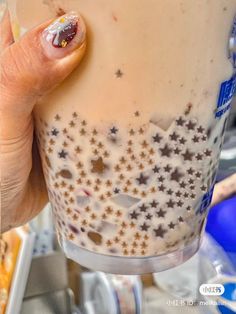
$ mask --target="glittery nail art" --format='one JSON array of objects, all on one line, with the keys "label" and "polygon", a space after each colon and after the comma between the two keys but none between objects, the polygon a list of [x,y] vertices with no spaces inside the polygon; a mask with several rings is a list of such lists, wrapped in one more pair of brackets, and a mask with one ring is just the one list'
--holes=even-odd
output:
[{"label": "glittery nail art", "polygon": [[58,48],[63,48],[67,47],[76,37],[76,43],[78,44],[82,42],[84,38],[83,24],[82,26],[81,24],[81,20],[78,15],[74,13],[70,13],[63,16],[54,21],[49,27],[47,27],[43,33],[43,37],[44,37],[46,41],[51,43],[53,47]]}]

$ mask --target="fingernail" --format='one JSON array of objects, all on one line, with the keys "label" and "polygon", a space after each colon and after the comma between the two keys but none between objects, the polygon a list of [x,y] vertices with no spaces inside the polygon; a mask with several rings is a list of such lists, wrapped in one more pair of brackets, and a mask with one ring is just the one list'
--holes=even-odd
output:
[{"label": "fingernail", "polygon": [[70,13],[62,16],[57,19],[44,30],[42,34],[42,44],[47,54],[51,58],[62,58],[73,51],[81,46],[85,39],[85,25],[81,17],[75,12]]}]

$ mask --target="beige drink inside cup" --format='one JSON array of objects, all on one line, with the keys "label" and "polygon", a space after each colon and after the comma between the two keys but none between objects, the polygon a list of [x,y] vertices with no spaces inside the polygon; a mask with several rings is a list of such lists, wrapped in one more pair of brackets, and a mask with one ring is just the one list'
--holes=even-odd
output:
[{"label": "beige drink inside cup", "polygon": [[[50,199],[54,213],[56,228],[61,245],[67,256],[87,267],[114,273],[139,273],[160,271],[177,265],[192,256],[198,249],[213,191],[221,146],[234,87],[233,68],[228,55],[229,39],[236,8],[236,0],[115,0],[75,0],[71,1],[36,1],[41,21],[47,15],[78,10],[84,18],[88,29],[88,47],[86,56],[78,69],[60,86],[37,106],[35,113],[40,151]],[[17,10],[20,23],[26,28],[32,25],[33,15],[29,9],[27,16],[27,1],[18,1]]]}]

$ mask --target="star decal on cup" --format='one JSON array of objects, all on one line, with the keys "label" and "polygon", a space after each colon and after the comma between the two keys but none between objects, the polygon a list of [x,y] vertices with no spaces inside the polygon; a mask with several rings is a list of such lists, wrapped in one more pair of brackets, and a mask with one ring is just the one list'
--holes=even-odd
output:
[{"label": "star decal on cup", "polygon": [[66,152],[63,148],[58,154],[59,158],[64,159],[67,157],[68,153],[69,152]]},{"label": "star decal on cup", "polygon": [[170,177],[171,181],[174,181],[179,182],[180,180],[184,175],[180,172],[178,168],[174,168],[176,169],[172,172]]},{"label": "star decal on cup", "polygon": [[166,157],[170,157],[171,155],[172,150],[167,143],[166,145],[165,143],[164,147],[163,147],[159,149],[161,153],[161,156],[164,157],[164,156]]},{"label": "star decal on cup", "polygon": [[59,131],[55,128],[53,128],[51,132],[52,137],[53,136],[57,136],[59,133]]},{"label": "star decal on cup", "polygon": [[153,135],[153,139],[154,143],[160,143],[162,139],[162,137],[157,133],[154,137]]},{"label": "star decal on cup", "polygon": [[149,225],[144,222],[140,227],[142,231],[148,231],[148,230],[150,227],[150,225]]},{"label": "star decal on cup", "polygon": [[161,226],[163,225],[159,225],[157,229],[153,229],[154,232],[156,237],[164,238],[164,236],[167,231],[168,230],[166,230]]},{"label": "star decal on cup", "polygon": [[166,202],[167,207],[170,208],[174,208],[175,202],[171,199],[170,198],[168,202]]},{"label": "star decal on cup", "polygon": [[104,163],[103,159],[102,158],[102,157],[97,158],[99,159],[91,160],[92,168],[91,170],[93,173],[102,174],[108,169],[108,165]]},{"label": "star decal on cup", "polygon": [[160,218],[164,218],[166,214],[166,211],[163,211],[161,208],[160,210],[156,212],[157,216]]},{"label": "star decal on cup", "polygon": [[135,179],[137,180],[135,181],[138,181],[138,184],[141,185],[146,185],[149,178],[149,177],[144,175],[144,174],[141,173],[139,177]]}]

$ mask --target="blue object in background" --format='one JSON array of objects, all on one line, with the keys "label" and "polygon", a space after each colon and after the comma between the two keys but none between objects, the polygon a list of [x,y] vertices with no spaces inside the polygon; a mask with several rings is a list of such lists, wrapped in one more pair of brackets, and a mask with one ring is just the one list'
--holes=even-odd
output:
[{"label": "blue object in background", "polygon": [[236,283],[227,283],[225,284],[224,285],[225,291],[222,296],[222,298],[223,298],[230,301],[236,301]]},{"label": "blue object in background", "polygon": [[[226,283],[225,285],[224,283],[225,290],[224,294],[222,296],[223,299],[233,302],[231,301],[236,301],[236,283]],[[235,314],[235,311],[231,310],[231,309],[224,305],[218,305],[218,309],[220,313],[225,314],[230,314],[234,313]]]},{"label": "blue object in background", "polygon": [[235,311],[232,310],[227,307],[222,305],[218,305],[218,309],[220,313],[225,314],[235,314]]},{"label": "blue object in background", "polygon": [[208,219],[206,227],[206,231],[220,244],[227,254],[231,260],[236,269],[236,196],[219,203],[211,208],[208,215]]}]

